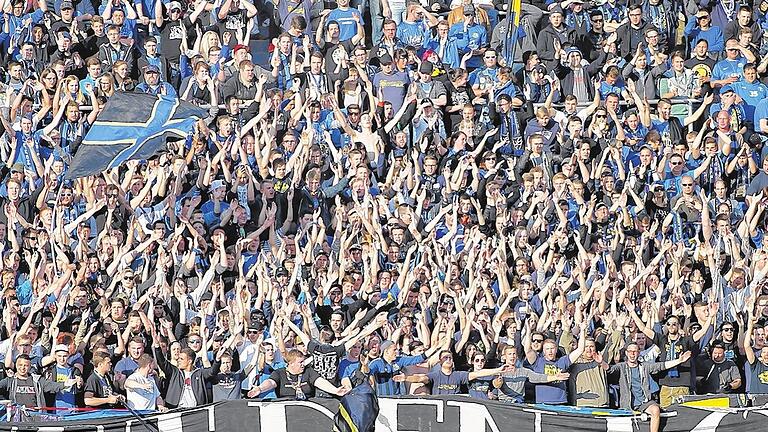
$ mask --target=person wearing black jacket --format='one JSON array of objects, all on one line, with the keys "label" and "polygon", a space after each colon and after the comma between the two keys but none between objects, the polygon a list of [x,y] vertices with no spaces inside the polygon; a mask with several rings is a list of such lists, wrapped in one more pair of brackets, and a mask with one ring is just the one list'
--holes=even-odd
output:
[{"label": "person wearing black jacket", "polygon": [[566,26],[563,21],[564,14],[563,9],[556,5],[550,12],[549,19],[549,25],[543,28],[538,37],[537,44],[537,53],[542,63],[546,65],[548,70],[554,69],[560,61],[556,54],[563,45],[568,44],[574,44],[576,41],[576,31]]},{"label": "person wearing black jacket", "polygon": [[168,388],[165,396],[166,406],[174,408],[190,408],[211,402],[205,382],[218,375],[221,363],[218,359],[208,368],[194,368],[196,356],[195,352],[189,348],[182,349],[177,362],[178,368],[168,361],[160,349],[159,342],[155,341],[153,345],[155,358],[158,366],[164,373],[168,382]]},{"label": "person wearing black jacket", "polygon": [[616,42],[618,51],[621,57],[628,59],[633,55],[639,44],[644,43],[645,37],[645,32],[647,28],[652,27],[648,22],[643,19],[642,5],[638,4],[628,6],[628,13],[629,21],[620,26],[615,33],[617,38]]}]

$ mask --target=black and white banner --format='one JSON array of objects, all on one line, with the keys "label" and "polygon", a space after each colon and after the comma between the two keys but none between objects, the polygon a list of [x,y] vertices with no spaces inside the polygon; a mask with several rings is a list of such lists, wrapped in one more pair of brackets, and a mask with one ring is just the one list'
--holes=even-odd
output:
[{"label": "black and white banner", "polygon": [[[380,398],[376,432],[572,432],[576,431],[603,432],[648,431],[648,420],[641,416],[613,416],[606,412],[594,411],[586,414],[564,411],[552,411],[526,405],[510,405],[492,401],[481,401],[464,397],[429,397],[425,398]],[[94,431],[99,432],[213,432],[247,431],[252,432],[323,432],[331,430],[333,418],[338,408],[338,401],[330,399],[315,399],[305,402],[261,402],[244,400],[223,402],[189,410],[148,416],[144,419],[151,427],[130,416],[121,416],[49,422],[0,423],[0,432],[25,431],[56,432]],[[768,430],[768,408],[720,409],[673,406],[663,415],[662,432],[735,432]]]}]

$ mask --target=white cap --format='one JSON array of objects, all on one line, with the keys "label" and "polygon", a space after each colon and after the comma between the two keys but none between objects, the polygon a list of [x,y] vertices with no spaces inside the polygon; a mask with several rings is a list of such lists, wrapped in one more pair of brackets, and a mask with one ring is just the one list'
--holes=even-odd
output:
[{"label": "white cap", "polygon": [[215,189],[227,187],[224,181],[219,179],[220,180],[214,180],[211,185],[210,188],[211,191],[215,190]]}]

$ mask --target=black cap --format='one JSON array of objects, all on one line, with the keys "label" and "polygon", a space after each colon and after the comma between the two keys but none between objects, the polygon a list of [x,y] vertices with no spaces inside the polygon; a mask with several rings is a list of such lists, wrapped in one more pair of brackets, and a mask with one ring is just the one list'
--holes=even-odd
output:
[{"label": "black cap", "polygon": [[463,15],[467,16],[468,15],[472,15],[474,16],[476,12],[474,7],[472,4],[468,4],[463,7]]},{"label": "black cap", "polygon": [[434,65],[429,61],[423,61],[420,66],[419,68],[419,72],[424,74],[428,74],[430,75],[433,73],[434,69]]},{"label": "black cap", "polygon": [[390,54],[386,53],[379,58],[379,63],[382,65],[387,65],[392,63],[394,61],[393,60]]},{"label": "black cap", "polygon": [[280,268],[279,266],[275,273],[275,276],[287,276],[288,274],[288,272],[286,268],[281,266]]}]

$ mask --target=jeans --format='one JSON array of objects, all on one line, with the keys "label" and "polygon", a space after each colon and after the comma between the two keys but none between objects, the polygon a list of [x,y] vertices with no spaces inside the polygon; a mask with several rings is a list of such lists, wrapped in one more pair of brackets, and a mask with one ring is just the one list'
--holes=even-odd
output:
[{"label": "jeans", "polygon": [[[371,27],[372,29],[371,34],[372,42],[375,46],[382,39],[382,32],[384,19],[381,0],[369,0],[370,11],[372,19]],[[406,3],[403,1],[397,0],[395,1],[390,1],[389,4],[393,20],[398,24],[401,22],[406,9]]]}]

